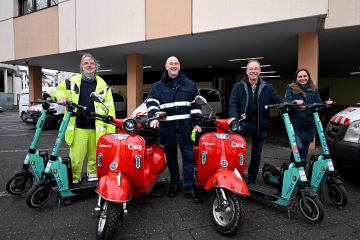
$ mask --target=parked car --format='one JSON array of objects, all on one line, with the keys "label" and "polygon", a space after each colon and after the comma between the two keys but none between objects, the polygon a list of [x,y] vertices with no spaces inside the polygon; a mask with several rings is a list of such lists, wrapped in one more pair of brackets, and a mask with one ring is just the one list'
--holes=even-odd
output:
[{"label": "parked car", "polygon": [[332,155],[334,161],[339,164],[343,166],[352,167],[360,167],[360,102],[351,107],[347,108],[333,116],[328,123],[325,129],[325,136],[326,142],[329,147],[330,154]]},{"label": "parked car", "polygon": [[[200,95],[204,97],[207,101],[211,108],[213,112],[212,113],[213,115],[222,113],[222,107],[220,94],[217,90],[208,88],[198,88]],[[135,109],[131,115],[131,117],[136,119],[138,121],[145,117],[147,118],[147,112],[146,101],[147,99],[148,93],[144,93],[143,96],[146,97],[144,101],[140,106]],[[209,107],[203,104],[202,109],[202,114],[205,115],[209,115],[211,111]]]},{"label": "parked car", "polygon": [[[53,114],[48,114],[45,121],[44,125],[47,126],[58,128],[60,127],[65,111],[65,106],[54,103],[50,108],[50,110],[55,110],[57,111]],[[125,118],[126,116],[126,110],[127,108],[126,103],[126,99],[122,93],[113,93],[113,95],[116,117],[119,118]],[[43,109],[41,104],[39,104],[32,107],[31,107],[27,110],[27,114],[25,120],[26,124],[36,124],[41,115]],[[46,93],[42,95],[45,97],[47,95]]]},{"label": "parked car", "polygon": [[[29,89],[23,89],[21,92],[19,102],[19,115],[22,120],[25,121],[27,116],[27,111],[29,108]],[[43,87],[42,90],[42,99],[45,100],[49,97],[51,96],[51,91],[56,88],[54,87]]]},{"label": "parked car", "polygon": [[0,113],[3,112],[4,112],[4,108],[0,106]]}]

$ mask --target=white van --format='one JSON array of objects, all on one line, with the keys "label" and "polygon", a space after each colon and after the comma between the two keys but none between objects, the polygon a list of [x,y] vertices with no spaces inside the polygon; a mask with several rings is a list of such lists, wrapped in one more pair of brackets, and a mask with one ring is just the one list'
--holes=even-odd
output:
[{"label": "white van", "polygon": [[[19,115],[22,120],[25,121],[27,115],[27,111],[29,108],[29,89],[23,89],[21,92],[20,96],[19,105]],[[43,98],[41,99],[46,99],[49,97],[51,97],[51,91],[56,88],[54,87],[43,87],[42,90],[42,94]]]}]

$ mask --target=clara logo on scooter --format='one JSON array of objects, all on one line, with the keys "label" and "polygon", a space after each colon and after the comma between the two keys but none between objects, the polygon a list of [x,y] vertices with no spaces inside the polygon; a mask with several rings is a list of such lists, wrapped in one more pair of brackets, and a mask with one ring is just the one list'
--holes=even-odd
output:
[{"label": "clara logo on scooter", "polygon": [[231,146],[235,148],[244,148],[243,143],[239,143],[232,141]]},{"label": "clara logo on scooter", "polygon": [[128,147],[130,150],[133,150],[137,149],[141,151],[142,149],[142,145],[136,145],[132,143],[130,143],[129,142]]}]

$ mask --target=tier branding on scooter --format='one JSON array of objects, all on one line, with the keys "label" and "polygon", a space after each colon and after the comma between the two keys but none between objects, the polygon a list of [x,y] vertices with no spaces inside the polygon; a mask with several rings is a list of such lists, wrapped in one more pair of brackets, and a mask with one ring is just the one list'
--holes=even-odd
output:
[{"label": "tier branding on scooter", "polygon": [[290,191],[291,193],[294,187],[294,183],[291,183],[286,193],[286,195],[289,195]]},{"label": "tier branding on scooter", "polygon": [[231,146],[235,148],[244,148],[244,147],[243,143],[239,143],[232,141]]},{"label": "tier branding on scooter", "polygon": [[320,181],[323,174],[323,172],[319,172],[319,174],[318,175],[315,183],[318,183]]},{"label": "tier branding on scooter", "polygon": [[136,150],[137,149],[141,151],[142,149],[142,145],[138,145],[131,143],[129,143],[128,146],[129,149],[132,150]]},{"label": "tier branding on scooter", "polygon": [[63,183],[62,183],[60,175],[58,175],[55,177],[58,184],[61,189],[63,187]]}]

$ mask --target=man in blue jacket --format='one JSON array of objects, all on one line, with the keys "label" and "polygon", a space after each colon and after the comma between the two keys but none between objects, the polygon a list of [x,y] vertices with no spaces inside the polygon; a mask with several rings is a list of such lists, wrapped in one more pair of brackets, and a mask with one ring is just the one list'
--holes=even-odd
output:
[{"label": "man in blue jacket", "polygon": [[248,183],[255,183],[257,177],[261,159],[261,155],[264,142],[267,135],[267,130],[270,125],[270,109],[265,109],[265,105],[276,104],[286,101],[276,93],[272,85],[266,82],[259,77],[260,73],[261,73],[260,64],[257,60],[250,60],[247,65],[247,71],[246,69],[247,76],[239,82],[234,85],[230,98],[229,109],[229,117],[239,118],[244,113],[246,117],[245,120],[241,121],[238,132],[242,137],[248,133],[252,133],[252,142],[251,159],[248,171],[248,177],[244,179]]},{"label": "man in blue jacket", "polygon": [[177,58],[172,56],[168,58],[165,65],[166,69],[162,76],[161,80],[152,85],[150,93],[147,102],[148,117],[152,118],[157,111],[164,111],[168,114],[164,121],[159,122],[156,118],[150,122],[150,127],[157,128],[159,127],[160,143],[164,145],[166,154],[168,167],[170,172],[170,181],[172,186],[168,194],[169,197],[176,197],[180,189],[180,179],[178,162],[177,157],[177,144],[179,144],[183,161],[183,185],[185,189],[185,197],[190,198],[193,203],[198,203],[202,202],[201,198],[195,194],[194,166],[193,157],[193,144],[191,138],[191,133],[194,127],[199,133],[202,129],[199,127],[195,117],[190,115],[196,113],[201,113],[201,106],[192,102],[199,93],[195,83],[189,79],[180,70],[180,64]]}]

